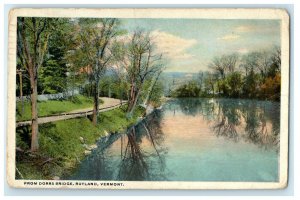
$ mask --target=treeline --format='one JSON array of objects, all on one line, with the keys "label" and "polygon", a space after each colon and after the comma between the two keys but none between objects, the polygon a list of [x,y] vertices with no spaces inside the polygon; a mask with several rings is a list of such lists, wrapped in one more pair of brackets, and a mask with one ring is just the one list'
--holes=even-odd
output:
[{"label": "treeline", "polygon": [[74,18],[70,19],[62,18],[47,18],[19,17],[17,23],[17,96],[30,95],[31,103],[32,138],[31,145],[31,150],[35,152],[38,148],[38,123],[37,94],[55,93],[79,89],[84,94],[92,97],[94,101],[94,105],[92,119],[94,126],[98,121],[98,117],[99,97],[101,93],[110,96],[128,100],[127,113],[127,117],[131,117],[134,110],[139,104],[147,105],[150,102],[159,103],[160,97],[163,93],[162,85],[159,81],[158,78],[163,70],[162,54],[157,51],[155,43],[148,32],[138,29],[129,33],[122,28],[120,20],[112,18],[100,19]]},{"label": "treeline", "polygon": [[257,51],[248,53],[245,55],[241,56],[237,54],[224,55],[219,57],[215,57],[208,66],[212,70],[209,72],[204,72],[200,71],[197,76],[197,77],[178,87],[172,92],[172,96],[179,97],[219,97],[242,98],[251,98],[280,101],[281,76],[280,72],[281,68],[281,52],[279,47],[274,47],[273,49],[266,51]]}]

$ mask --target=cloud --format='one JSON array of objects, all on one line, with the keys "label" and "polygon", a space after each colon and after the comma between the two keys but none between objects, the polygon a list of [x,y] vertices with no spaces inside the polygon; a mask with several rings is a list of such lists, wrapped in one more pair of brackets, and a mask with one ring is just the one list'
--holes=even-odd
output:
[{"label": "cloud", "polygon": [[157,49],[161,52],[168,58],[172,60],[174,60],[183,59],[181,60],[188,59],[193,57],[195,56],[186,52],[186,51],[197,43],[197,40],[193,39],[185,39],[171,34],[166,32],[158,31],[160,30],[156,30],[151,32],[151,36],[152,36],[157,46]]},{"label": "cloud", "polygon": [[254,26],[248,25],[241,25],[243,26],[238,26],[234,28],[234,31],[237,32],[242,33],[249,32],[253,32],[257,30],[258,29]]},{"label": "cloud", "polygon": [[263,25],[259,24],[261,25],[246,25],[236,26],[233,30],[233,31],[241,34],[246,33],[269,33],[278,32],[279,28],[279,27],[273,25],[267,24]]},{"label": "cloud", "polygon": [[239,48],[241,49],[237,49],[236,51],[241,54],[245,54],[249,52],[250,51],[246,48]]},{"label": "cloud", "polygon": [[227,35],[226,35],[222,37],[217,38],[218,40],[227,41],[231,41],[236,40],[240,38],[240,35],[234,34],[229,34]]}]

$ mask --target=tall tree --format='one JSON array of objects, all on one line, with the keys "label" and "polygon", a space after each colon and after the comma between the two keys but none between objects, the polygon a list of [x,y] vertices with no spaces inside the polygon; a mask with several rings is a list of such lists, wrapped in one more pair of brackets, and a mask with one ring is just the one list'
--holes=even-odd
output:
[{"label": "tall tree", "polygon": [[63,18],[59,18],[56,22],[56,29],[51,31],[51,34],[49,38],[48,47],[48,51],[44,62],[38,72],[39,73],[38,86],[38,93],[58,93],[63,92],[67,90],[67,86],[66,81],[68,69],[66,65],[66,61],[65,56],[69,48],[70,44],[70,33],[72,33],[72,26],[69,19]]},{"label": "tall tree", "polygon": [[278,66],[278,67],[280,71],[281,65],[281,50],[280,46],[275,46],[274,49],[272,56],[272,59],[274,63]]},{"label": "tall tree", "polygon": [[30,81],[31,95],[30,93],[31,101],[31,114],[32,132],[31,147],[31,151],[37,151],[39,147],[38,140],[38,120],[37,97],[37,90],[38,70],[44,61],[45,54],[47,50],[49,36],[53,27],[53,22],[57,19],[44,18],[26,17],[21,17],[17,19],[17,35],[18,33],[17,42],[17,55],[21,62],[22,67],[28,71]]},{"label": "tall tree", "polygon": [[215,57],[209,65],[209,67],[213,69],[214,70],[216,74],[218,74],[221,79],[225,79],[227,74],[229,73],[233,73],[234,72],[239,58],[238,54],[232,53],[234,54],[224,55],[220,57]]},{"label": "tall tree", "polygon": [[160,71],[162,67],[161,58],[162,60],[162,55],[155,52],[155,44],[153,40],[148,33],[141,30],[136,30],[131,37],[130,41],[126,49],[125,56],[123,60],[125,62],[124,66],[127,72],[128,77],[130,84],[130,89],[128,101],[128,107],[127,111],[130,118],[136,106],[144,83],[147,79]]},{"label": "tall tree", "polygon": [[252,52],[251,52],[243,56],[241,62],[240,67],[243,69],[246,76],[250,74],[250,73],[254,73],[258,72],[258,67],[257,69],[258,63],[258,61],[260,57],[260,53],[256,51]]},{"label": "tall tree", "polygon": [[279,74],[281,67],[281,51],[280,47],[276,46],[275,47],[272,53],[271,58],[271,64],[268,70],[267,75],[269,77],[275,77],[278,72]]},{"label": "tall tree", "polygon": [[123,32],[119,28],[120,21],[116,19],[111,18],[103,19],[81,19],[75,21],[75,25],[77,30],[75,33],[75,42],[76,44],[73,52],[72,53],[76,59],[73,60],[78,67],[79,68],[84,69],[88,76],[88,79],[92,87],[94,102],[93,111],[93,115],[92,120],[94,125],[98,124],[97,123],[97,119],[99,107],[99,83],[100,79],[105,72],[106,68],[111,65],[112,59],[113,54],[110,47],[116,37]]},{"label": "tall tree", "polygon": [[267,74],[268,71],[272,63],[272,55],[270,51],[264,51],[266,50],[259,52],[258,54],[259,56],[257,58],[257,66],[258,70],[263,78],[266,78]]},{"label": "tall tree", "polygon": [[214,57],[212,61],[209,65],[209,67],[213,69],[216,74],[218,74],[221,79],[224,79],[225,77],[226,70],[226,66],[222,63],[222,57]]}]

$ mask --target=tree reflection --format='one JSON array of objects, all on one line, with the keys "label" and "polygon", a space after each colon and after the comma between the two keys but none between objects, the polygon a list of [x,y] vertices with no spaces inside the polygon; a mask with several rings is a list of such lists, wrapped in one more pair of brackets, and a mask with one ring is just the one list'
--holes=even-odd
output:
[{"label": "tree reflection", "polygon": [[215,135],[225,137],[236,142],[242,139],[245,141],[253,143],[265,148],[274,147],[279,148],[279,142],[280,140],[279,135],[280,123],[279,119],[280,113],[280,106],[278,103],[272,102],[252,100],[222,99],[213,99],[191,98],[184,98],[176,100],[176,103],[183,114],[192,116],[201,115],[211,124],[211,127]]},{"label": "tree reflection", "polygon": [[[167,152],[167,148],[163,148],[164,142],[164,135],[160,127],[162,115],[162,111],[155,111],[149,115],[137,125],[132,127],[127,130],[126,134],[113,134],[107,137],[101,139],[98,143],[98,148],[93,151],[81,164],[79,170],[69,179],[80,180],[125,180],[129,181],[150,180],[166,180],[165,163],[165,156]],[[111,148],[112,144],[115,147]],[[115,150],[120,149],[120,152]]]},{"label": "tree reflection", "polygon": [[239,110],[234,105],[230,104],[226,106],[222,106],[221,102],[217,105],[219,106],[217,114],[215,121],[216,121],[215,126],[214,124],[212,128],[217,136],[225,136],[225,137],[233,139],[234,141],[238,141],[239,140],[238,133],[236,129],[240,124],[241,115]]},{"label": "tree reflection", "polygon": [[[122,155],[121,163],[119,168],[119,172],[118,179],[121,180],[165,180],[164,174],[165,166],[165,157],[166,149],[162,148],[163,140],[163,134],[160,127],[161,115],[160,111],[155,111],[145,120],[141,122],[137,126],[131,127],[126,135],[127,137],[127,144],[123,153],[123,144],[121,144],[121,157]],[[143,138],[146,138],[150,142],[152,149],[146,149],[144,143]],[[142,144],[145,149],[141,148]]]},{"label": "tree reflection", "polygon": [[260,102],[252,100],[243,100],[237,101],[233,104],[230,100],[221,100],[216,103],[219,105],[219,110],[217,115],[214,119],[214,124],[212,127],[216,135],[220,136],[220,135],[237,141],[242,138],[246,141],[253,143],[265,148],[272,147],[276,147],[279,140],[279,131],[274,124],[279,124],[272,115],[272,110],[275,108],[270,108],[270,104],[269,106],[268,103]]},{"label": "tree reflection", "polygon": [[184,114],[189,115],[195,116],[196,115],[199,113],[199,109],[201,108],[201,99],[195,98],[181,98],[177,99],[177,104],[179,105],[180,109]]},{"label": "tree reflection", "polygon": [[88,170],[84,170],[84,174],[80,174],[81,180],[110,180],[113,172],[113,168],[106,164],[107,162],[108,157],[105,155],[103,151],[96,153],[93,156],[89,157],[89,161],[83,166]]},{"label": "tree reflection", "polygon": [[[279,145],[279,120],[273,117],[275,109],[271,109],[268,104],[263,104],[256,102],[252,102],[244,106],[242,110],[244,120],[246,124],[245,129],[246,134],[245,136],[245,140],[259,145],[266,148],[275,146],[273,147],[279,148],[278,143]],[[277,116],[279,116],[279,112]]]},{"label": "tree reflection", "polygon": [[127,143],[124,155],[122,158],[121,164],[119,168],[119,179],[122,180],[147,180],[149,176],[148,166],[145,160],[145,155],[144,157],[142,150],[141,152],[140,146],[136,139],[135,135],[135,127],[132,127],[127,135],[128,142]]}]

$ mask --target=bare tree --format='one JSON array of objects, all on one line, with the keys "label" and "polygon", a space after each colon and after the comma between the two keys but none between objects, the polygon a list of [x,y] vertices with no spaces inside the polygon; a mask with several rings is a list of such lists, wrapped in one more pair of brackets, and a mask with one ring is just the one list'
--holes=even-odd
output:
[{"label": "bare tree", "polygon": [[224,55],[220,57],[215,57],[211,63],[210,62],[209,67],[213,69],[219,76],[221,79],[225,79],[225,78],[228,73],[232,73],[234,72],[239,58],[238,54],[233,53],[235,54],[225,55]]},{"label": "bare tree", "polygon": [[225,66],[226,71],[229,73],[233,73],[235,71],[237,63],[239,58],[238,54],[234,53],[233,54],[227,55],[222,57],[222,60]]},{"label": "bare tree", "polygon": [[38,138],[38,113],[37,98],[38,94],[37,90],[38,70],[44,61],[45,54],[47,50],[48,42],[53,24],[56,19],[28,17],[30,18],[21,17],[17,19],[17,35],[18,33],[17,42],[17,48],[18,58],[20,59],[22,67],[26,69],[29,75],[31,91],[31,127],[32,125],[31,151],[37,151],[39,147]]},{"label": "bare tree", "polygon": [[209,65],[209,67],[213,69],[218,75],[219,73],[220,78],[223,79],[225,78],[226,66],[222,64],[222,57],[214,57],[212,62]]},{"label": "bare tree", "polygon": [[258,59],[257,62],[257,67],[263,77],[265,78],[267,74],[267,72],[270,67],[272,63],[272,55],[270,51],[264,51],[266,50],[259,52],[259,56],[256,58]]},{"label": "bare tree", "polygon": [[[260,73],[263,78],[266,78],[268,72],[273,62],[280,62],[280,49],[278,52],[278,49],[274,49],[276,50],[273,52],[269,50],[263,50],[259,51],[251,52],[245,55],[242,59],[242,61],[240,67],[244,68],[246,75],[247,75],[251,72]],[[279,57],[278,55],[279,53]]]},{"label": "bare tree", "polygon": [[240,67],[243,68],[244,71],[246,76],[251,72],[257,72],[258,61],[260,56],[259,52],[251,52],[243,56]]},{"label": "bare tree", "polygon": [[280,46],[275,46],[274,50],[272,54],[272,59],[274,63],[278,66],[278,67],[280,71],[281,65],[281,50]]},{"label": "bare tree", "polygon": [[128,79],[130,83],[130,89],[128,103],[128,107],[127,111],[130,118],[136,106],[144,83],[147,79],[155,74],[161,70],[162,66],[161,62],[162,55],[155,53],[155,45],[149,34],[141,30],[136,30],[131,37],[130,41],[126,49],[125,56],[123,60],[125,69],[126,69]]}]

